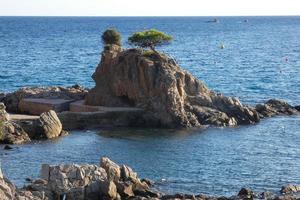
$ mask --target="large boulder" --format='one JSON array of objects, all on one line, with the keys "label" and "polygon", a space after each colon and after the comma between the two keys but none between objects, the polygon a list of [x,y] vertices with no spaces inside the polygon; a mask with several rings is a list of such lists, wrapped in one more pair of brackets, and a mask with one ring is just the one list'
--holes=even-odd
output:
[{"label": "large boulder", "polygon": [[40,118],[37,123],[37,128],[39,132],[40,130],[40,135],[45,138],[49,139],[59,137],[62,131],[62,125],[60,121],[55,112],[51,110],[51,111],[43,113],[40,116]]},{"label": "large boulder", "polygon": [[113,45],[103,51],[101,61],[92,77],[96,81],[96,85],[87,95],[85,101],[86,105],[103,106],[111,106],[138,107],[144,109],[146,113],[142,116],[143,120],[151,126],[170,127],[186,127],[199,126],[205,124],[211,124],[219,126],[233,126],[239,124],[251,124],[259,121],[259,117],[257,111],[251,107],[242,105],[238,99],[224,96],[208,89],[204,83],[197,79],[189,73],[180,68],[174,60],[164,55],[146,54],[141,49],[129,49],[125,50],[118,46]]}]

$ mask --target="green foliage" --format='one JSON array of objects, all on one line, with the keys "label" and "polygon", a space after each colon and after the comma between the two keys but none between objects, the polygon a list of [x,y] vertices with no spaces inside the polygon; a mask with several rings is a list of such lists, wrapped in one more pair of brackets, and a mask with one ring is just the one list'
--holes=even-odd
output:
[{"label": "green foliage", "polygon": [[113,29],[107,29],[104,33],[103,31],[102,37],[102,41],[104,45],[111,45],[113,44],[121,46],[121,35],[117,30]]},{"label": "green foliage", "polygon": [[156,53],[151,50],[146,50],[143,52],[143,56],[150,57]]},{"label": "green foliage", "polygon": [[151,30],[146,30],[141,32],[137,32],[132,35],[132,36],[128,38],[129,43],[143,48],[149,48],[155,51],[155,47],[169,43],[172,39],[172,37],[166,34],[155,29],[149,29]]}]

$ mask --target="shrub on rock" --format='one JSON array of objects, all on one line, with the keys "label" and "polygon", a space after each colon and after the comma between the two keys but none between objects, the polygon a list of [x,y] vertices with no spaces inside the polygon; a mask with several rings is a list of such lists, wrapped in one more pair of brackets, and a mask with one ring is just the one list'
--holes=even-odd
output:
[{"label": "shrub on rock", "polygon": [[162,32],[155,29],[149,29],[151,30],[146,30],[141,32],[137,32],[132,35],[128,40],[130,44],[144,48],[149,48],[153,51],[157,53],[157,52],[155,49],[156,46],[167,44],[172,40],[172,36],[170,36]]},{"label": "shrub on rock", "polygon": [[121,35],[117,30],[113,29],[107,29],[102,35],[102,41],[104,45],[114,45],[112,44],[116,45],[121,46]]}]

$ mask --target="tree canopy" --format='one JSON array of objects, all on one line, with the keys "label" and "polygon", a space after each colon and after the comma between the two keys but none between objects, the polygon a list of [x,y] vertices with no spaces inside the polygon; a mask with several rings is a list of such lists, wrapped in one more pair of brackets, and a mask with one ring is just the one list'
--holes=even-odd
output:
[{"label": "tree canopy", "polygon": [[130,44],[144,48],[149,48],[154,51],[156,52],[155,49],[156,45],[157,46],[163,45],[168,43],[172,40],[172,36],[170,36],[162,32],[155,29],[149,29],[151,30],[147,30],[139,32],[134,33],[131,37],[128,38],[129,44]]},{"label": "tree canopy", "polygon": [[121,34],[115,29],[108,29],[104,32],[103,32],[102,36],[102,40],[103,44],[107,45],[111,45],[113,44],[121,46]]}]

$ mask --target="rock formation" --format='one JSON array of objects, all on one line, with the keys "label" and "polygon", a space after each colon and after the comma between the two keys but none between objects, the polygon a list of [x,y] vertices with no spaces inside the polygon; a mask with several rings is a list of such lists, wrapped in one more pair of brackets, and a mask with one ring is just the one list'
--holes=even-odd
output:
[{"label": "rock formation", "polygon": [[40,178],[27,185],[22,188],[18,189],[6,179],[5,179],[0,171],[0,200],[54,200],[58,199],[75,200],[130,200],[189,200],[240,200],[263,199],[274,200],[299,200],[299,185],[291,185],[283,186],[280,194],[274,194],[269,192],[257,193],[248,188],[242,188],[236,196],[228,197],[216,197],[204,195],[182,194],[166,194],[154,188],[152,183],[148,180],[140,179],[137,174],[129,167],[125,165],[118,165],[106,157],[103,157],[99,166],[86,164],[80,165],[73,164],[71,165],[65,165],[51,166],[46,164],[42,165],[41,174]]},{"label": "rock formation", "polygon": [[55,112],[54,111],[50,111],[41,114],[41,115],[38,119],[29,121],[2,121],[0,125],[0,143],[5,144],[21,144],[29,142],[33,139],[49,139],[59,137],[68,133],[62,130],[62,125]]},{"label": "rock formation", "polygon": [[3,176],[1,169],[0,170],[0,199],[3,200],[12,200],[16,199],[16,187],[7,179]]},{"label": "rock formation", "polygon": [[16,91],[11,93],[5,94],[1,101],[6,105],[7,109],[9,112],[20,113],[19,104],[23,98],[35,98],[56,99],[76,100],[80,100],[84,99],[85,95],[87,94],[87,90],[77,85],[73,85],[75,86],[65,88],[63,87],[40,87],[22,88]]},{"label": "rock formation", "polygon": [[174,60],[169,58],[165,55],[149,54],[140,49],[123,49],[117,45],[113,45],[104,49],[101,61],[92,77],[96,81],[96,86],[90,90],[85,100],[86,105],[105,106],[112,106],[135,107],[141,108],[145,111],[143,115],[140,119],[144,120],[144,125],[163,127],[190,127],[203,125],[230,126],[234,126],[240,124],[250,124],[258,122],[262,116],[267,116],[269,112],[268,108],[275,109],[275,114],[282,114],[288,110],[276,110],[277,107],[271,107],[267,104],[265,109],[260,107],[256,109],[254,107],[242,105],[238,99],[233,97],[227,97],[208,89],[205,84],[198,80],[189,73],[181,69]]}]

